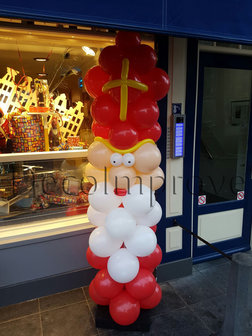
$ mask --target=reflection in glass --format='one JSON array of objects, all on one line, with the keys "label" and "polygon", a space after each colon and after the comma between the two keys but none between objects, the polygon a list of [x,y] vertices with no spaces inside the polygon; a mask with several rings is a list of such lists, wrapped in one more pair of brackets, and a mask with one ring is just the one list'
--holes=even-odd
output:
[{"label": "reflection in glass", "polygon": [[60,217],[68,215],[85,214],[88,206],[88,191],[92,187],[85,177],[85,167],[87,163],[87,158],[73,159],[57,160],[8,163],[0,163],[0,225],[6,225],[10,223],[14,223],[13,219],[18,219],[27,221],[27,217],[31,221],[44,219],[54,217]]},{"label": "reflection in glass", "polygon": [[247,70],[206,67],[204,73],[204,85],[202,114],[199,181],[199,195],[206,195],[206,203],[212,203],[233,200],[237,200],[237,192],[244,191],[248,136],[249,126],[249,119],[251,99],[251,71]]}]

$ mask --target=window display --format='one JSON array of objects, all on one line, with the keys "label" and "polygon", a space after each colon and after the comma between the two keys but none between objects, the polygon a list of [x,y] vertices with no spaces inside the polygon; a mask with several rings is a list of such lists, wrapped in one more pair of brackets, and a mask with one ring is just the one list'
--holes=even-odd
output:
[{"label": "window display", "polygon": [[[34,221],[43,218],[54,218],[86,213],[88,204],[87,194],[91,185],[85,176],[87,149],[94,139],[91,131],[92,121],[90,110],[93,99],[87,94],[83,81],[88,70],[97,65],[101,51],[106,47],[114,43],[115,33],[104,29],[99,29],[56,24],[52,27],[45,24],[36,27],[39,23],[34,22],[31,28],[24,24],[10,26],[9,24],[0,26],[0,59],[1,63],[0,74],[0,226],[29,220]],[[147,44],[153,46],[153,37],[146,35],[144,39]]]},{"label": "window display", "polygon": [[82,78],[90,67],[96,65],[101,49],[110,43],[112,36],[108,34],[106,38],[98,34],[84,33],[79,33],[75,36],[66,33],[39,31],[30,31],[23,29],[12,29],[2,27],[0,31],[1,66],[0,73],[0,153],[21,152],[34,152],[66,150],[79,150],[87,147],[92,142],[91,125],[91,120],[89,108],[91,103],[89,97],[85,91]]},{"label": "window display", "polygon": [[41,30],[31,29],[4,26],[0,28],[0,58],[1,62],[0,75],[0,225],[27,222],[49,218],[53,220],[58,217],[86,214],[88,202],[87,195],[91,184],[85,179],[86,150],[92,142],[90,107],[92,102],[85,90],[83,83],[83,78],[89,68],[97,64],[100,50],[113,41],[113,34],[98,33],[86,30],[77,31],[73,34],[61,29]]},{"label": "window display", "polygon": [[[71,159],[43,161],[31,161],[0,163],[0,218],[4,224],[8,223],[15,217],[25,218],[29,217],[34,218],[33,212],[36,212],[36,216],[43,216],[44,219],[47,216],[67,216],[86,213],[88,204],[88,191],[92,185],[86,179],[84,175],[86,163],[86,158],[81,159]],[[44,212],[45,208],[49,211]]]}]

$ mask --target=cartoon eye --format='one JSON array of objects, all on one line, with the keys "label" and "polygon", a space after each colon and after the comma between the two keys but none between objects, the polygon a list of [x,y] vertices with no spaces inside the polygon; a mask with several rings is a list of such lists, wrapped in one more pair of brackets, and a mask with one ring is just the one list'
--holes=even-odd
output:
[{"label": "cartoon eye", "polygon": [[114,166],[116,167],[121,165],[123,161],[123,158],[121,154],[117,153],[113,153],[110,158],[110,161],[113,167]]},{"label": "cartoon eye", "polygon": [[133,154],[129,153],[128,153],[124,155],[123,158],[123,163],[126,167],[130,167],[134,165],[135,161],[135,158]]}]

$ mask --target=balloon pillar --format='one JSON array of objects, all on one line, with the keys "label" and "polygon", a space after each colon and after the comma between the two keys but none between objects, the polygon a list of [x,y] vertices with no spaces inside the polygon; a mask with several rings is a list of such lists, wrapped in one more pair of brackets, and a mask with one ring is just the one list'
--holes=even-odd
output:
[{"label": "balloon pillar", "polygon": [[140,313],[140,309],[150,309],[156,306],[161,300],[161,290],[153,275],[153,271],[161,261],[162,255],[155,233],[157,223],[161,220],[162,210],[159,204],[155,199],[154,191],[163,185],[164,175],[159,165],[161,160],[161,154],[155,143],[161,135],[161,127],[157,121],[159,116],[159,109],[156,101],[162,98],[167,94],[169,87],[169,77],[162,69],[156,68],[157,58],[155,52],[150,46],[142,44],[139,34],[131,32],[119,32],[116,37],[116,45],[103,48],[99,58],[99,65],[92,68],[87,72],[84,81],[87,92],[94,98],[91,108],[91,112],[93,119],[92,130],[95,136],[95,140],[88,150],[88,158],[89,162],[86,168],[86,176],[93,185],[89,193],[88,219],[96,227],[90,235],[87,259],[90,265],[100,270],[90,284],[89,291],[91,298],[99,305],[109,305],[109,311],[113,320],[120,325],[129,325],[136,321]]}]

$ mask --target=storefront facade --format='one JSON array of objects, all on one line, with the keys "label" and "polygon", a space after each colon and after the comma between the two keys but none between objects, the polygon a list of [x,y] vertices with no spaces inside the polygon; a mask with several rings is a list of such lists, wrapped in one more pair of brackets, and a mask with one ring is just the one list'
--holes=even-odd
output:
[{"label": "storefront facade", "polygon": [[[158,144],[163,157],[161,167],[166,173],[166,184],[157,193],[157,198],[163,209],[163,217],[158,226],[157,237],[163,252],[163,260],[157,271],[159,281],[190,274],[193,263],[217,257],[217,253],[202,244],[181,228],[179,224],[194,232],[227,253],[248,250],[250,246],[252,212],[251,207],[252,190],[251,173],[252,162],[251,87],[252,72],[251,65],[252,48],[251,44],[252,28],[249,20],[250,4],[243,4],[243,8],[218,3],[218,15],[213,4],[207,8],[200,4],[192,9],[189,3],[171,4],[167,0],[159,3],[142,1],[135,3],[97,2],[93,4],[87,3],[81,11],[78,3],[62,4],[60,9],[54,4],[43,2],[43,4],[23,2],[22,8],[13,1],[1,6],[2,28],[2,38],[20,33],[19,45],[28,45],[29,34],[36,38],[60,40],[58,48],[68,47],[75,58],[74,68],[81,68],[82,64],[77,64],[79,55],[75,48],[86,41],[95,40],[96,45],[89,45],[98,49],[113,43],[115,31],[120,28],[143,31],[143,40],[154,45],[158,56],[158,66],[169,72],[171,86],[168,96],[159,103],[160,115],[159,119],[163,132]],[[16,221],[15,216],[1,219],[0,272],[0,306],[88,284],[94,273],[84,257],[89,235],[93,228],[89,223],[85,214],[76,214],[64,210],[64,215],[50,212],[24,217],[22,221]],[[47,171],[56,169],[49,164],[57,159],[64,171],[78,170],[86,161],[86,149],[81,151],[53,152],[14,154],[0,154],[0,162],[5,168],[8,163],[43,167]],[[184,139],[184,155],[174,159],[174,121],[180,114],[185,128]],[[84,101],[82,90],[69,93],[71,102]],[[68,179],[63,175],[65,193],[75,186],[68,173]],[[86,60],[89,66],[95,65],[90,60]],[[61,59],[57,58],[54,64],[60,64]],[[46,181],[48,189],[53,184]],[[64,56],[69,51],[62,49]],[[15,56],[18,60],[20,67],[20,56]],[[25,54],[20,47],[20,55]],[[5,67],[10,65],[5,61]],[[78,91],[78,96],[72,96]]]}]

